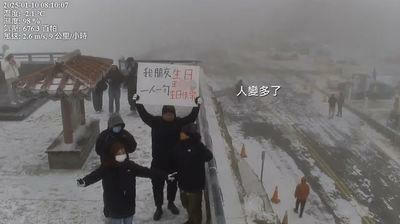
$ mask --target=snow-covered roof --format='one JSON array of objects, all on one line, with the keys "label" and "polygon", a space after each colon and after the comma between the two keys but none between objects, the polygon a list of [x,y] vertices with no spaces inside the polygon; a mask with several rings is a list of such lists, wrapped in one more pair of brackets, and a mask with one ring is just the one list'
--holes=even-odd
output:
[{"label": "snow-covered roof", "polygon": [[17,88],[28,90],[34,93],[46,92],[51,95],[56,97],[60,97],[64,95],[79,94],[87,95],[90,89],[94,87],[98,81],[102,78],[103,74],[107,73],[113,62],[113,60],[104,58],[81,55],[78,50],[66,55],[54,64],[31,74],[23,77],[17,81]]}]

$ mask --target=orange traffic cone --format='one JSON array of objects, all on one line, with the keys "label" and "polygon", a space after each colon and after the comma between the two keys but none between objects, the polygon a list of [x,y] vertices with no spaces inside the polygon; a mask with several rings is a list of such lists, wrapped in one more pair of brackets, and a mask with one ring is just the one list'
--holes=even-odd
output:
[{"label": "orange traffic cone", "polygon": [[284,217],[282,221],[282,224],[288,224],[288,215],[286,210]]},{"label": "orange traffic cone", "polygon": [[243,143],[242,148],[240,154],[241,158],[247,158],[246,150],[244,145]]},{"label": "orange traffic cone", "polygon": [[271,200],[272,202],[276,204],[280,203],[280,200],[278,194],[278,188],[276,185],[275,190],[273,196]]}]

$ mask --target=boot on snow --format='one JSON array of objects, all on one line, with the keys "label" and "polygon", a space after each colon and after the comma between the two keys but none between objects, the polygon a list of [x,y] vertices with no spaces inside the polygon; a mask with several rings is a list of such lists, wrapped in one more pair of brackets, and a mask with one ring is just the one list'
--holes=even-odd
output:
[{"label": "boot on snow", "polygon": [[156,221],[160,220],[163,213],[162,209],[161,207],[157,207],[157,208],[154,214],[153,219],[155,221]]},{"label": "boot on snow", "polygon": [[172,214],[177,215],[179,214],[179,210],[171,200],[168,204],[168,208],[171,212]]}]

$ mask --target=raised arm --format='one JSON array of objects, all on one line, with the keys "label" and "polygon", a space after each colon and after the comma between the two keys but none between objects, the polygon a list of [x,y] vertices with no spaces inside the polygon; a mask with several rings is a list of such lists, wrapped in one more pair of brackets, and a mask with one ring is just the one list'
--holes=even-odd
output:
[{"label": "raised arm", "polygon": [[157,118],[149,113],[147,111],[143,105],[144,104],[136,104],[137,112],[138,110],[139,115],[145,124],[146,123],[148,126],[153,127],[155,124],[155,122]]},{"label": "raised arm", "polygon": [[97,182],[103,178],[104,170],[105,169],[101,166],[95,170],[88,175],[83,178],[86,187]]},{"label": "raised arm", "polygon": [[196,122],[194,121],[197,119],[199,112],[200,107],[198,105],[197,107],[193,107],[193,108],[190,114],[189,115],[178,120],[180,126],[184,126],[190,123]]},{"label": "raised arm", "polygon": [[167,178],[167,174],[161,171],[154,169],[150,169],[146,167],[141,166],[132,161],[129,161],[129,166],[133,171],[135,176],[147,178],[156,179],[165,179]]}]

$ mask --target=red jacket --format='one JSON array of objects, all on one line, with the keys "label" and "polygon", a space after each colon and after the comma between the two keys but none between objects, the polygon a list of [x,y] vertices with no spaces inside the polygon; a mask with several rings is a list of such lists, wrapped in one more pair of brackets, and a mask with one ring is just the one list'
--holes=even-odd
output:
[{"label": "red jacket", "polygon": [[301,201],[306,201],[308,197],[310,190],[310,188],[308,184],[304,181],[301,182],[301,183],[297,185],[295,193],[295,198]]}]

